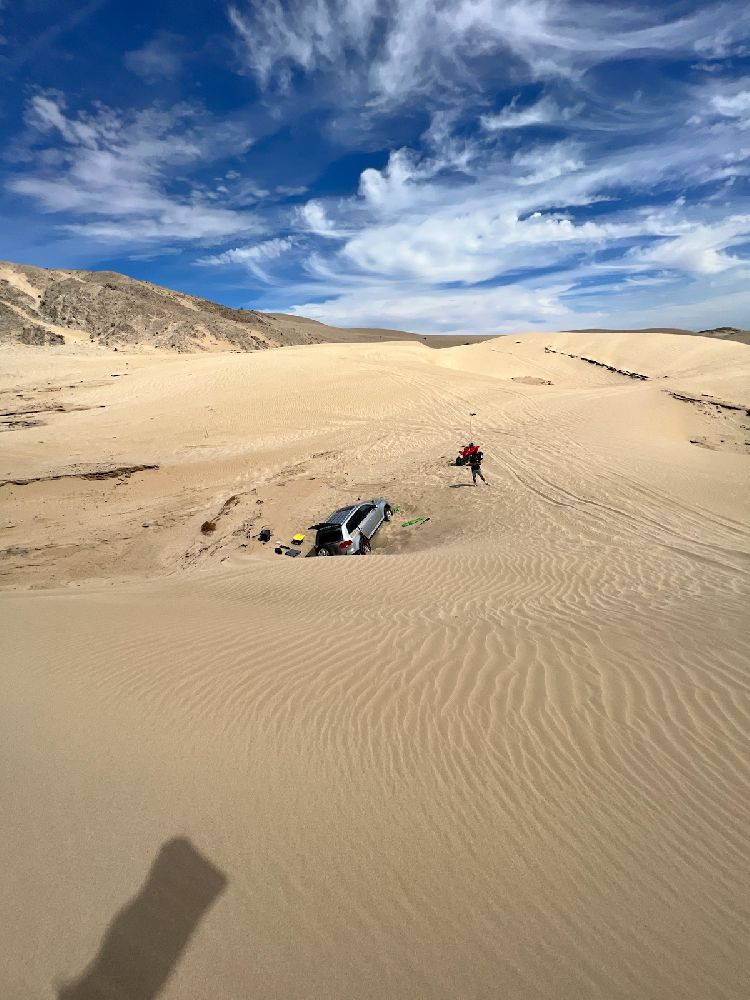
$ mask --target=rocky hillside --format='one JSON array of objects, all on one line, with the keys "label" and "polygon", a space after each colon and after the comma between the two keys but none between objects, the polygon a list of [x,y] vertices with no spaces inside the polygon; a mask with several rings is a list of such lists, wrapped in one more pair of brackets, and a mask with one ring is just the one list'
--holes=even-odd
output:
[{"label": "rocky hillside", "polygon": [[236,310],[111,272],[61,271],[0,262],[0,338],[17,340],[29,344],[60,344],[70,341],[86,341],[103,346],[130,349],[139,346],[178,351],[232,350],[249,351],[280,346],[286,343],[308,343],[317,340],[304,332],[283,329],[283,325],[253,311]]},{"label": "rocky hillside", "polygon": [[698,335],[709,337],[715,339],[730,340],[750,344],[750,331],[731,327],[723,326],[707,330],[698,331]]},{"label": "rocky hillside", "polygon": [[212,351],[252,351],[289,345],[355,340],[432,339],[390,330],[342,330],[299,317],[231,308],[116,273],[46,269],[0,261],[0,341],[14,341],[32,345],[59,345],[78,342],[125,350]]}]

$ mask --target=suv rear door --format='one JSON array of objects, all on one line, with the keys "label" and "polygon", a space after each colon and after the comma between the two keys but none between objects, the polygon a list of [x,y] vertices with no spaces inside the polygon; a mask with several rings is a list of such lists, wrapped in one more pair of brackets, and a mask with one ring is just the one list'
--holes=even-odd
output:
[{"label": "suv rear door", "polygon": [[339,544],[342,540],[342,535],[341,526],[334,524],[325,524],[318,529],[316,537],[316,549],[325,548],[329,550],[338,550]]}]

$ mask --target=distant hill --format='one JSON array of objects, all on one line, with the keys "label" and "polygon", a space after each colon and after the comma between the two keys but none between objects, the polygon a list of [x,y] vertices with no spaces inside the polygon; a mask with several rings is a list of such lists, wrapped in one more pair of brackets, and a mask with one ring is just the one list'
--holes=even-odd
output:
[{"label": "distant hill", "polygon": [[750,331],[724,326],[715,328],[697,331],[693,331],[677,328],[646,328],[635,330],[621,330],[583,329],[564,331],[572,333],[596,333],[600,332],[621,333],[631,332],[642,333],[661,333],[690,336],[700,336],[715,339],[730,340],[750,345]]},{"label": "distant hill", "polygon": [[301,317],[231,308],[113,272],[98,271],[54,270],[0,261],[0,340],[43,346],[77,342],[127,350],[140,349],[183,352],[208,351],[253,351],[292,345],[337,342],[418,341],[442,348],[487,337],[428,337],[401,331],[359,328],[342,330]]},{"label": "distant hill", "polygon": [[736,328],[723,326],[707,330],[698,331],[698,335],[709,337],[716,339],[730,340],[750,344],[750,331]]}]

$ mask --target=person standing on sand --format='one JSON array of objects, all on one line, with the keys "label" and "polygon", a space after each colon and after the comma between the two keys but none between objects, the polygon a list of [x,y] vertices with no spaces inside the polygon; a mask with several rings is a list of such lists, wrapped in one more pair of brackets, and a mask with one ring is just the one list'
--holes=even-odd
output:
[{"label": "person standing on sand", "polygon": [[481,464],[484,456],[482,451],[478,448],[472,452],[469,458],[469,463],[472,475],[473,485],[477,486],[477,477],[478,475],[487,486],[488,484],[481,470]]}]

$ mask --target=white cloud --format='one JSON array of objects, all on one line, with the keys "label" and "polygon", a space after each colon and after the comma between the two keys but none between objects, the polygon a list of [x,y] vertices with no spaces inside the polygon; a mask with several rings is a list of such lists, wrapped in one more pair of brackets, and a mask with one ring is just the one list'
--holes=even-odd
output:
[{"label": "white cloud", "polygon": [[713,81],[695,90],[693,97],[694,111],[687,122],[690,126],[710,127],[711,136],[719,136],[727,130],[733,135],[735,130],[744,131],[750,129],[750,91],[747,78],[743,80],[730,82],[724,81]]},{"label": "white cloud", "polygon": [[632,209],[585,221],[576,221],[572,209],[601,201],[611,187],[657,182],[676,160],[682,180],[683,155],[692,169],[707,169],[707,161],[696,161],[692,140],[689,149],[656,146],[648,158],[635,151],[592,156],[581,143],[568,140],[538,145],[509,156],[501,147],[466,149],[461,161],[466,173],[460,179],[443,171],[452,161],[436,143],[431,155],[419,155],[413,150],[396,150],[383,170],[368,169],[362,173],[356,198],[310,202],[297,214],[303,232],[328,238],[331,247],[319,246],[310,267],[315,274],[363,275],[363,279],[419,280],[432,285],[448,282],[470,284],[498,279],[522,269],[557,265],[576,254],[621,246],[624,252],[639,236],[680,235],[673,217],[644,216]]},{"label": "white cloud", "polygon": [[561,111],[555,102],[549,97],[545,97],[528,107],[518,109],[516,98],[506,107],[496,114],[483,115],[480,119],[482,127],[488,131],[493,132],[509,129],[523,128],[534,125],[553,123],[570,117],[570,111]]},{"label": "white cloud", "polygon": [[342,0],[293,0],[289,3],[278,0],[268,0],[261,4],[254,4],[244,11],[233,5],[228,8],[229,20],[243,44],[243,54],[249,68],[265,84],[276,74],[282,86],[288,84],[292,67],[310,71],[319,65],[343,65],[346,48],[359,46],[361,56],[379,5],[373,0],[361,0],[357,3],[349,3]]},{"label": "white cloud", "polygon": [[316,235],[336,239],[343,235],[344,231],[336,228],[329,218],[325,206],[318,200],[314,199],[297,209],[296,216],[305,230]]},{"label": "white cloud", "polygon": [[518,183],[524,185],[544,183],[565,176],[569,176],[581,170],[585,165],[583,157],[583,148],[580,143],[570,140],[566,140],[552,144],[548,143],[525,149],[514,155],[512,163],[522,169],[522,175],[518,179]]},{"label": "white cloud", "polygon": [[306,298],[301,288],[297,305],[290,307],[275,299],[267,305],[273,311],[287,311],[336,326],[388,327],[424,333],[469,334],[500,334],[532,330],[559,330],[592,327],[619,329],[671,326],[692,330],[728,325],[747,328],[750,305],[746,277],[726,274],[699,280],[687,287],[660,274],[603,283],[580,292],[568,284],[540,281],[498,288],[457,290],[433,289],[426,292],[424,286],[392,283],[366,285],[342,289],[338,284],[312,290],[316,297]]},{"label": "white cloud", "polygon": [[294,245],[294,240],[290,238],[275,238],[253,245],[229,250],[222,253],[201,259],[199,263],[211,265],[225,263],[246,263],[273,259],[281,256]]},{"label": "white cloud", "polygon": [[252,245],[230,249],[219,254],[199,258],[196,263],[203,266],[241,265],[265,281],[270,283],[272,279],[262,267],[262,263],[278,259],[283,256],[294,247],[296,241],[292,238],[275,238]]},{"label": "white cloud", "polygon": [[736,120],[742,129],[750,129],[750,88],[730,93],[725,92],[714,94],[711,100],[711,106],[716,113],[724,118]]},{"label": "white cloud", "polygon": [[70,231],[107,243],[147,242],[171,239],[216,241],[231,235],[258,229],[252,218],[231,208],[220,207],[199,185],[189,185],[183,194],[170,194],[168,188],[177,172],[200,166],[250,144],[237,128],[205,121],[195,109],[185,105],[166,112],[155,108],[124,113],[99,105],[92,113],[68,114],[64,97],[58,93],[35,94],[27,108],[27,121],[34,146],[32,168],[12,178],[7,186],[15,193],[33,198],[43,212],[64,213],[77,221],[65,223]]},{"label": "white cloud", "polygon": [[448,202],[439,209],[424,216],[409,215],[399,222],[372,223],[344,243],[339,253],[340,265],[373,276],[422,280],[427,283],[458,282],[469,284],[490,280],[520,269],[557,263],[578,248],[605,244],[633,234],[634,228],[588,222],[577,224],[560,215],[536,213],[524,218],[496,197],[490,201],[486,189],[472,200],[464,199],[457,204]]},{"label": "white cloud", "polygon": [[140,48],[126,53],[123,60],[129,70],[147,82],[154,83],[179,76],[182,66],[184,43],[182,37],[163,31],[158,33]]},{"label": "white cloud", "polygon": [[544,288],[504,287],[466,291],[426,289],[408,284],[399,286],[390,283],[361,286],[354,290],[334,294],[325,301],[306,301],[292,308],[294,314],[308,317],[336,326],[369,326],[442,333],[504,333],[522,326],[548,328],[564,325],[573,314],[558,297],[566,286]]},{"label": "white cloud", "polygon": [[407,149],[400,149],[391,153],[386,167],[381,170],[370,168],[363,171],[360,177],[359,194],[370,206],[381,206],[395,212],[405,202],[414,197],[409,188],[424,176],[425,168],[433,176],[440,167],[426,166],[420,163],[417,154]]},{"label": "white cloud", "polygon": [[723,94],[714,96],[712,102],[715,109],[722,115],[729,117],[743,117],[750,113],[750,90],[744,90],[736,93],[730,96]]},{"label": "white cloud", "polygon": [[694,275],[711,275],[742,266],[750,279],[750,258],[743,259],[726,252],[733,247],[750,241],[750,215],[729,216],[717,224],[684,224],[680,226],[684,231],[674,237],[664,239],[645,249],[639,247],[630,251],[630,255],[642,264],[669,268]]},{"label": "white cloud", "polygon": [[506,60],[508,73],[519,80],[578,76],[600,62],[645,52],[692,53],[715,56],[727,53],[746,32],[749,18],[745,5],[730,2],[664,21],[658,9],[620,7],[563,0],[455,0],[439,3],[434,0],[392,0],[387,5],[373,0],[268,0],[261,4],[250,1],[229,7],[229,19],[237,34],[244,64],[263,86],[291,87],[294,71],[330,74],[348,83],[333,92],[339,103],[364,98],[377,103],[402,104],[417,94],[434,94],[478,85],[477,60],[491,56]]}]

